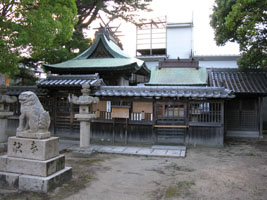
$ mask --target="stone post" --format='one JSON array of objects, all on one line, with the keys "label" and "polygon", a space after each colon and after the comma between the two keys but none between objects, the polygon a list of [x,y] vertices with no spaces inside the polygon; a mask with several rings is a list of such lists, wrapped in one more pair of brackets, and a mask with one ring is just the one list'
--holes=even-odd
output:
[{"label": "stone post", "polygon": [[4,92],[5,94],[7,90],[6,90],[5,86],[0,88],[0,143],[4,143],[7,142],[8,136],[6,133],[8,120],[8,117],[13,115],[13,112],[10,112],[9,109],[9,104],[14,103],[17,101],[17,98],[14,96],[5,95]]},{"label": "stone post", "polygon": [[75,114],[75,119],[76,117],[79,122],[80,120],[80,147],[87,147],[90,145],[91,125],[91,120],[97,117],[96,116],[96,115],[90,112],[89,106],[93,103],[97,103],[100,101],[99,100],[96,96],[96,98],[89,96],[90,91],[89,87],[90,88],[89,84],[84,84],[83,83],[81,93],[82,91],[82,96],[78,97],[74,96],[72,98],[72,103],[80,105],[79,106],[79,114]]}]

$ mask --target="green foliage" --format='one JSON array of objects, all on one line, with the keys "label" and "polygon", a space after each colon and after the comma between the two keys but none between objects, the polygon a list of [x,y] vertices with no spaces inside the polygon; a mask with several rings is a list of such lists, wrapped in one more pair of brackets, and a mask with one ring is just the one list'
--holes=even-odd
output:
[{"label": "green foliage", "polygon": [[31,58],[27,58],[23,57],[25,58],[21,58],[18,65],[18,68],[15,73],[10,76],[11,80],[12,78],[11,85],[35,85],[38,78],[35,76],[35,72],[40,64],[41,63],[37,60]]},{"label": "green foliage", "polygon": [[[66,45],[67,49],[69,49],[69,52],[72,52],[69,58],[76,56],[71,50],[76,50],[80,53],[87,49],[89,45],[92,41],[84,38],[83,31],[88,30],[91,23],[96,20],[99,15],[104,15],[111,21],[115,19],[121,19],[131,23],[138,24],[135,17],[139,14],[137,12],[141,10],[150,11],[147,7],[152,0],[76,0],[76,2],[78,13],[78,21],[75,26],[75,30],[72,38]],[[56,63],[56,58],[49,63]]]},{"label": "green foliage", "polygon": [[18,68],[18,64],[23,57],[39,58],[47,49],[56,48],[60,48],[62,43],[70,39],[72,36],[74,25],[77,21],[77,10],[75,0],[0,0],[0,36],[1,40],[0,47],[1,45],[0,64],[0,72],[9,75],[14,74]]},{"label": "green foliage", "polygon": [[106,15],[111,21],[115,19],[122,19],[128,22],[137,23],[135,18],[138,14],[137,12],[141,10],[147,11],[151,10],[147,8],[148,4],[153,0],[96,0],[76,0],[77,7],[78,11],[78,22],[75,27],[75,30],[81,33],[82,33],[82,30],[88,28],[88,27],[97,17],[99,13],[102,13]]},{"label": "green foliage", "polygon": [[266,25],[267,17],[267,1],[255,0],[216,0],[211,17],[210,25],[214,28],[215,32],[215,37],[217,45],[224,45],[228,41],[232,42],[236,42],[240,45],[240,49],[242,57],[238,62],[239,67],[243,70],[250,68],[267,68],[267,23]]},{"label": "green foliage", "polygon": [[22,85],[20,86],[27,85],[35,85],[37,80],[38,80],[37,77],[34,76],[34,72],[32,70],[28,69],[25,67],[21,68],[19,68],[15,74],[11,76],[12,80],[12,85]]},{"label": "green foliage", "polygon": [[[89,25],[96,19],[99,13],[105,13],[110,20],[120,18],[130,22],[135,22],[134,18],[138,10],[148,10],[147,5],[151,0],[70,0],[0,0],[0,72],[12,77],[18,79],[25,75],[30,82],[31,78],[27,75],[33,74],[24,72],[26,71],[30,72],[30,68],[35,68],[42,63],[48,63],[53,64],[65,61],[74,57],[87,49],[91,43],[91,39],[85,39],[83,33],[84,29],[89,29]],[[23,63],[24,68],[19,68],[19,63]],[[23,79],[25,83],[29,81]]]}]

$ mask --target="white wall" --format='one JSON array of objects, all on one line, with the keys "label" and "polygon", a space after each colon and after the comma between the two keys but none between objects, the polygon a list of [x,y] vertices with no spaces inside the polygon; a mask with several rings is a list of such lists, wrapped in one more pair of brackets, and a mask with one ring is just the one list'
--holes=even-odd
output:
[{"label": "white wall", "polygon": [[157,67],[159,63],[158,61],[145,61],[147,67],[150,69],[153,67]]},{"label": "white wall", "polygon": [[168,27],[168,24],[167,27],[167,56],[169,56],[169,59],[175,59],[178,57],[182,59],[186,59],[190,58],[192,47],[192,27]]},{"label": "white wall", "polygon": [[231,60],[233,61],[199,61],[199,66],[203,67],[212,68],[238,68],[236,60]]},{"label": "white wall", "polygon": [[[227,61],[221,61],[217,60],[219,61],[199,61],[199,65],[200,67],[213,68],[238,68],[237,63],[235,60]],[[145,61],[147,67],[150,69],[153,67],[157,67],[158,65],[158,61]]]}]

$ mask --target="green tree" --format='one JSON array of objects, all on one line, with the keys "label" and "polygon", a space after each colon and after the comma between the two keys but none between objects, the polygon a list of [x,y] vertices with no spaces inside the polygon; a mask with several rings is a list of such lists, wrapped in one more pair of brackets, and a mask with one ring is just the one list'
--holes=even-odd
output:
[{"label": "green tree", "polygon": [[18,68],[18,64],[22,59],[29,58],[40,58],[48,49],[57,48],[61,48],[61,44],[68,40],[72,37],[74,25],[77,21],[77,8],[74,0],[0,0],[0,73],[8,75],[14,74]]},{"label": "green tree", "polygon": [[75,24],[72,38],[68,41],[64,41],[59,45],[52,48],[46,48],[39,57],[39,60],[42,60],[48,63],[54,64],[68,60],[76,56],[87,49],[92,43],[91,39],[85,38],[84,35],[84,31],[90,29],[90,25],[99,15],[104,15],[108,17],[110,21],[117,19],[121,19],[133,23],[138,24],[135,17],[138,15],[138,11],[142,10],[151,11],[147,7],[149,2],[153,1],[151,0],[95,0],[76,0],[77,12],[77,24]]},{"label": "green tree", "polygon": [[210,23],[215,31],[215,38],[217,45],[223,45],[228,41],[232,42],[236,42],[239,44],[241,55],[241,57],[238,61],[239,69],[244,70],[250,68],[267,68],[267,23],[267,1],[261,0],[215,0],[215,4],[213,8],[213,12]]},{"label": "green tree", "polygon": [[[140,10],[150,10],[146,7],[151,0],[73,0],[0,0],[0,38],[2,39],[0,42],[0,73],[13,74],[13,78],[18,80],[20,79],[25,83],[30,83],[25,78],[30,79],[31,72],[31,68],[35,69],[42,63],[58,63],[72,58],[79,54],[88,48],[92,41],[84,37],[83,31],[90,29],[89,25],[98,17],[99,13],[105,15],[111,20],[119,18],[136,24],[135,17]],[[30,82],[34,83],[34,79]]]},{"label": "green tree", "polygon": [[75,30],[81,33],[84,28],[86,29],[97,17],[99,13],[103,13],[107,15],[110,20],[117,19],[119,18],[124,20],[128,22],[136,23],[136,18],[134,18],[138,15],[137,12],[141,10],[150,11],[147,7],[152,0],[97,0],[76,0],[77,7],[78,11],[78,22],[75,27]]}]

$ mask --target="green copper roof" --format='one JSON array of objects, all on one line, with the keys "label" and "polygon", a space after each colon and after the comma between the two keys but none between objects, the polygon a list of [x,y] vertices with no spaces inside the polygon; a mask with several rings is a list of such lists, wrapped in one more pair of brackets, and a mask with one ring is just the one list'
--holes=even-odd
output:
[{"label": "green copper roof", "polygon": [[155,67],[151,69],[151,73],[150,80],[146,85],[175,85],[179,86],[179,85],[183,86],[198,85],[206,85],[207,83],[207,73],[206,68],[197,68],[199,69],[193,68],[163,68],[159,69],[158,67]]},{"label": "green copper roof", "polygon": [[85,51],[81,54],[75,58],[73,59],[86,59],[91,56],[96,49],[100,41],[102,41],[107,51],[115,58],[130,58],[130,56],[129,56],[122,51],[120,47],[115,44],[112,40],[108,40],[104,33],[98,33],[95,40],[90,48]]},{"label": "green copper roof", "polygon": [[[77,70],[87,72],[85,71],[92,72],[93,71],[98,72],[104,70],[130,70],[133,72],[138,72],[146,75],[150,73],[150,70],[148,69],[143,61],[129,56],[122,51],[120,47],[115,44],[112,40],[107,38],[104,33],[98,33],[94,42],[91,47],[78,56],[70,60],[61,63],[55,64],[44,64],[44,67],[48,70],[53,72],[64,73],[65,69],[66,72],[73,71]],[[104,52],[104,56],[100,57],[95,56],[95,52],[100,52],[101,56]]]},{"label": "green copper roof", "polygon": [[102,68],[109,67],[113,68],[118,67],[122,67],[127,65],[136,64],[137,66],[141,66],[143,65],[143,61],[140,60],[135,58],[100,58],[102,59],[97,58],[94,58],[90,59],[74,59],[57,64],[51,65],[48,66],[52,66],[56,68],[62,68],[66,69],[71,68]]}]

